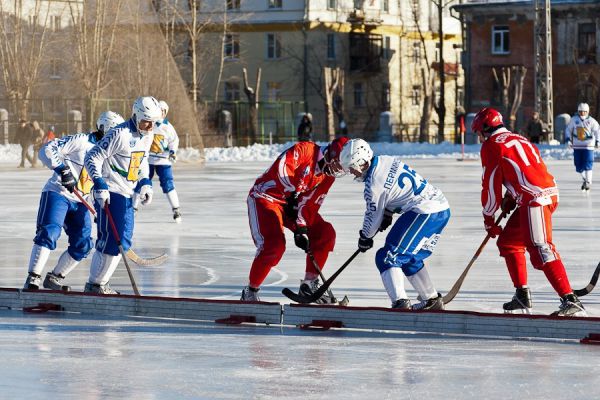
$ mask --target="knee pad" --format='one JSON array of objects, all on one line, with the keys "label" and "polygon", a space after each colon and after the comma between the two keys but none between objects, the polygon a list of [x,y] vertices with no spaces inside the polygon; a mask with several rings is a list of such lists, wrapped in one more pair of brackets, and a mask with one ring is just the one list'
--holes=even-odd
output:
[{"label": "knee pad", "polygon": [[81,240],[73,246],[69,246],[68,250],[69,254],[74,260],[79,261],[88,256],[90,252],[93,247],[93,241],[90,237],[85,239]]},{"label": "knee pad", "polygon": [[160,181],[160,185],[162,190],[165,194],[175,189],[174,183],[172,178],[168,178],[164,179],[161,176],[159,180]]},{"label": "knee pad", "polygon": [[405,264],[401,267],[404,273],[407,277],[411,276],[417,273],[424,267],[424,263],[421,259],[417,261],[408,263]]},{"label": "knee pad", "polygon": [[45,247],[51,250],[55,250],[57,241],[61,234],[62,226],[54,224],[47,225],[38,227],[34,241],[35,244]]}]

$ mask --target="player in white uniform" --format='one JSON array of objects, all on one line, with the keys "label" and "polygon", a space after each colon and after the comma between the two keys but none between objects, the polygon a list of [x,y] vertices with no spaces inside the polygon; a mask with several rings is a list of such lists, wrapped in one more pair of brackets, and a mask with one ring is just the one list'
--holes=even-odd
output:
[{"label": "player in white uniform", "polygon": [[112,215],[124,252],[130,248],[134,225],[132,198],[135,189],[139,191],[142,205],[150,204],[152,197],[152,184],[148,174],[148,155],[153,139],[153,130],[161,117],[161,111],[157,100],[153,97],[140,97],[134,102],[131,118],[110,131],[90,150],[85,158],[85,165],[94,183],[93,191],[97,215],[97,224],[98,238],[96,244],[96,250],[92,258],[89,279],[83,291],[104,294],[113,294],[118,293],[109,287],[108,283],[120,260],[121,256],[117,241],[112,231],[105,210],[108,209]]},{"label": "player in white uniform", "polygon": [[[173,126],[166,118],[169,108],[166,101],[158,101],[162,111],[162,120],[159,122],[154,130],[154,140],[150,149],[149,160],[150,174],[149,176],[151,180],[155,173],[158,175],[162,191],[166,194],[172,209],[175,222],[180,223],[181,221],[180,205],[177,192],[174,185],[174,180],[172,170],[172,163],[176,163],[179,143],[179,138]],[[139,204],[139,197],[134,195],[134,210],[137,211]]]},{"label": "player in white uniform", "polygon": [[600,126],[598,122],[589,115],[589,105],[581,102],[578,106],[578,114],[571,119],[565,130],[565,136],[568,146],[573,148],[574,152],[574,162],[577,172],[580,173],[583,179],[581,190],[585,191],[589,191],[591,187],[594,157],[594,149],[597,148],[600,142]]},{"label": "player in white uniform", "polygon": [[63,280],[90,251],[93,243],[91,236],[91,222],[87,209],[73,193],[75,189],[84,195],[90,194],[92,183],[83,164],[86,153],[103,137],[105,132],[125,121],[121,116],[111,111],[101,113],[96,123],[97,131],[72,135],[50,141],[40,149],[39,158],[45,166],[55,171],[42,190],[37,220],[37,228],[28,268],[28,276],[24,285],[24,289],[37,290],[41,285],[41,275],[51,251],[55,249],[63,227],[69,238],[69,246],[61,255],[53,271],[48,272],[43,283],[43,287],[54,290],[69,290],[68,286],[63,286]]},{"label": "player in white uniform", "polygon": [[[354,175],[356,180],[365,182],[364,196],[366,203],[366,210],[358,244],[359,248],[363,253],[373,246],[373,238],[377,232],[386,230],[392,223],[394,213],[401,213],[385,240],[385,246],[376,252],[376,262],[385,288],[392,302],[392,308],[403,309],[412,309],[439,310],[444,308],[442,297],[435,288],[424,265],[423,260],[430,256],[439,239],[441,233],[450,218],[449,204],[441,191],[430,184],[421,176],[401,161],[400,157],[386,156],[374,156],[369,144],[361,139],[353,139],[344,146],[340,156],[340,162],[344,170]],[[421,302],[412,307],[404,287],[404,278],[404,274],[418,293]]]}]

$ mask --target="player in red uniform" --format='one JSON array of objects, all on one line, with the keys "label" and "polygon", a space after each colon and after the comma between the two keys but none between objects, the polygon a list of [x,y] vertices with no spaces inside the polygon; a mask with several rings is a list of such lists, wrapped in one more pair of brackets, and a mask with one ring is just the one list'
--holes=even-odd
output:
[{"label": "player in red uniform", "polygon": [[[561,298],[561,306],[553,315],[564,316],[585,316],[586,312],[571,287],[564,266],[552,240],[552,213],[557,209],[559,192],[553,177],[548,171],[540,155],[539,150],[524,137],[510,132],[504,127],[501,113],[491,108],[484,108],[475,117],[472,123],[472,130],[478,134],[483,143],[481,150],[481,159],[483,170],[481,198],[485,228],[491,238],[498,236],[497,244],[500,254],[504,259],[517,292],[511,301],[502,305],[506,312],[521,311],[530,313],[532,305],[530,292],[527,286],[527,277],[525,249],[529,252],[531,262],[536,269],[543,271],[551,285]],[[500,207],[504,211],[509,212],[516,207],[503,229],[494,223],[494,214]],[[502,186],[506,187],[506,196],[502,199]]]},{"label": "player in red uniform", "polygon": [[[300,142],[283,152],[266,172],[257,179],[249,194],[247,202],[249,219],[251,231],[257,250],[249,275],[249,284],[242,290],[241,301],[259,301],[258,290],[273,266],[278,264],[285,251],[285,242],[284,227],[293,230],[295,245],[312,255],[321,269],[335,245],[335,231],[332,225],[323,219],[318,211],[337,175],[343,171],[339,163],[339,155],[344,144],[349,140],[343,136],[323,148],[312,142]],[[310,294],[319,287],[319,274],[314,266],[309,254],[307,254],[305,278],[300,287],[302,294]],[[332,300],[325,294],[318,302],[323,303]]]}]

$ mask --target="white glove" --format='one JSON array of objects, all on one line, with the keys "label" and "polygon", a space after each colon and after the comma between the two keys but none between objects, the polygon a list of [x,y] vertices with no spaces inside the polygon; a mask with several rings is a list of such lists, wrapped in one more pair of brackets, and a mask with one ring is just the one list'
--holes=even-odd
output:
[{"label": "white glove", "polygon": [[142,205],[147,205],[151,204],[153,195],[153,191],[152,186],[148,185],[143,185],[140,189],[139,197]]},{"label": "white glove", "polygon": [[168,158],[169,158],[170,161],[174,163],[177,161],[177,156],[175,152],[173,151],[171,151]]},{"label": "white glove", "polygon": [[572,143],[569,139],[567,142],[567,147],[568,149],[572,149],[573,147],[572,148]]},{"label": "white glove", "polygon": [[103,208],[104,210],[105,205],[110,203],[110,194],[108,190],[106,189],[98,189],[93,191],[93,195],[96,202],[102,210]]}]

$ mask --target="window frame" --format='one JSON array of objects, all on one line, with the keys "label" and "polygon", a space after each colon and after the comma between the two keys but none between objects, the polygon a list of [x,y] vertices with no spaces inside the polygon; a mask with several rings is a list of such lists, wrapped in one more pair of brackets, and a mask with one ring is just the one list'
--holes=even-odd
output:
[{"label": "window frame", "polygon": [[327,44],[326,55],[328,60],[334,60],[337,58],[336,49],[336,37],[334,33],[327,33],[327,38],[326,42]]},{"label": "window frame", "polygon": [[235,61],[239,60],[240,54],[240,39],[238,34],[226,34],[224,43],[223,44],[223,56],[224,60],[229,61]]},{"label": "window frame", "polygon": [[365,97],[366,93],[363,82],[354,82],[353,85],[353,104],[355,108],[362,108],[366,106],[366,101]]},{"label": "window frame", "polygon": [[[491,55],[506,55],[510,54],[510,27],[507,25],[493,25],[491,32]],[[498,37],[500,42],[498,46],[496,46],[496,37]]]},{"label": "window frame", "polygon": [[267,0],[267,9],[272,10],[279,10],[283,8],[283,0]]},{"label": "window frame", "polygon": [[241,97],[241,89],[240,82],[236,80],[229,81],[224,81],[224,102],[233,102],[240,101]]},{"label": "window frame", "polygon": [[266,33],[266,60],[276,60],[281,59],[282,47],[280,38],[277,33]]}]

